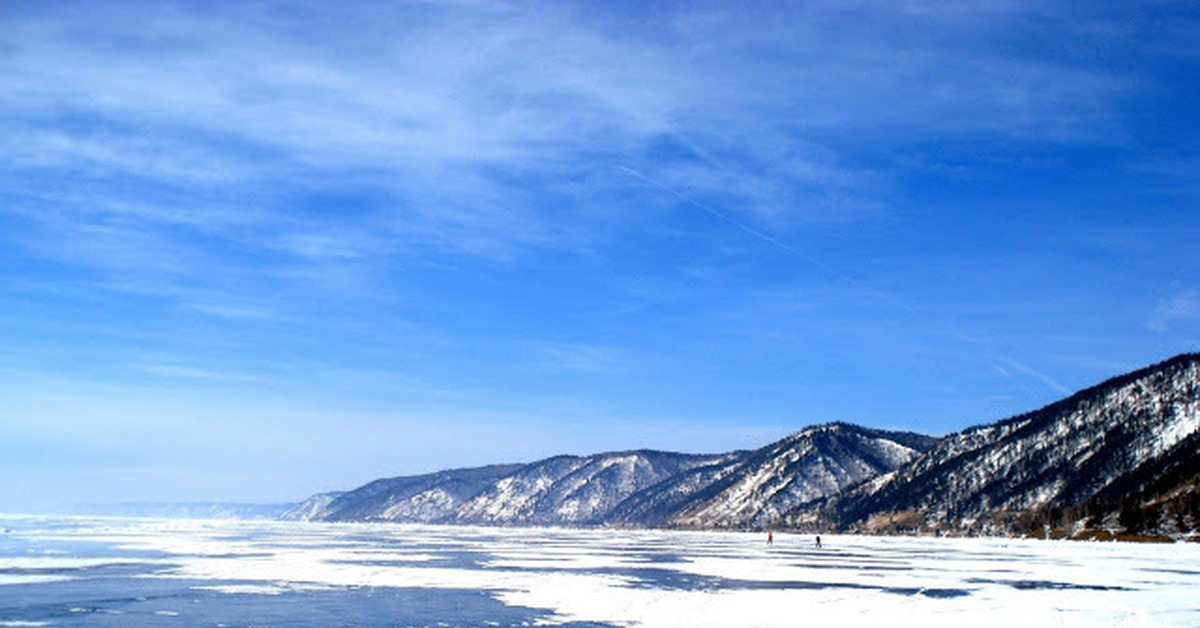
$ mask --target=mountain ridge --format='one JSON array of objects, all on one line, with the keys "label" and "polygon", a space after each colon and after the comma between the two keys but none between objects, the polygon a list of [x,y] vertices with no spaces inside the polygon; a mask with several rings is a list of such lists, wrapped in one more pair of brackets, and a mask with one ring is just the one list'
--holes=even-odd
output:
[{"label": "mountain ridge", "polygon": [[931,444],[934,439],[911,433],[888,432],[837,422],[808,428],[751,453],[734,471],[725,475],[694,497],[690,504],[678,511],[667,523],[676,527],[705,528],[769,527],[780,525],[785,512],[796,505],[805,503],[830,495],[908,462]]},{"label": "mountain ridge", "polygon": [[[791,513],[793,523],[818,521],[839,529],[879,528],[879,517],[906,513],[910,526],[917,517],[921,527],[937,529],[957,528],[978,530],[981,518],[986,525],[1013,527],[1012,513],[1029,513],[1049,509],[1077,508],[1093,502],[1093,511],[1126,500],[1172,466],[1197,467],[1195,442],[1200,432],[1200,354],[1185,354],[1104,381],[1044,407],[990,424],[975,426],[943,438],[926,455],[887,478],[861,486],[820,504]],[[1155,471],[1160,462],[1173,457],[1180,461]],[[1100,526],[1110,516],[1106,513],[1089,523]],[[1146,478],[1137,480],[1138,468]]]},{"label": "mountain ridge", "polygon": [[325,521],[375,521],[501,525],[549,525],[706,528],[761,528],[781,525],[784,513],[795,505],[832,494],[908,461],[932,444],[933,438],[909,432],[890,432],[838,422],[808,427],[760,449],[719,454],[686,454],[647,449],[600,453],[587,456],[559,455],[523,465],[503,465],[376,480],[331,499],[312,498],[296,511],[301,519]]},{"label": "mountain ridge", "polygon": [[874,533],[1004,534],[1105,538],[1118,534],[1194,536],[1200,528],[1200,353],[1186,353],[1097,383],[1040,408],[937,438],[910,432],[887,431],[838,422],[810,426],[758,449],[715,454],[689,454],[643,449],[578,456],[565,454],[528,463],[497,465],[375,480],[350,491],[316,495],[285,513],[284,518],[324,521],[379,521],[479,525],[621,526],[638,528],[835,530]]}]

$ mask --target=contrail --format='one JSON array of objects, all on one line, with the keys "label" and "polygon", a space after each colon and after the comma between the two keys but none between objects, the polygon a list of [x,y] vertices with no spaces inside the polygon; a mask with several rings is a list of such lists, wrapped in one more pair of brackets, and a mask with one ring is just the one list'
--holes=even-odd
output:
[{"label": "contrail", "polygon": [[[767,242],[787,252],[808,258],[802,252],[766,234],[756,230],[736,220],[730,216],[692,198],[675,189],[645,175],[638,171],[622,165],[617,165],[618,169],[661,189],[755,237]],[[817,261],[809,259],[815,263]]]},{"label": "contrail", "polygon": [[995,359],[1003,363],[1040,381],[1046,386],[1064,395],[1068,395],[1072,392],[1068,388],[1052,378],[1024,364],[1008,358],[1000,356]]}]

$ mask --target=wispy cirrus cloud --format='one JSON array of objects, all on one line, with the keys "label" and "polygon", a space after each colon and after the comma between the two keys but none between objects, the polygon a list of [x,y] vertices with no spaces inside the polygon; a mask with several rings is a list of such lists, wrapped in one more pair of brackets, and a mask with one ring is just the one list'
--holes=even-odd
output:
[{"label": "wispy cirrus cloud", "polygon": [[[246,3],[204,6],[186,3],[21,6],[3,16],[8,42],[0,69],[1,179],[15,201],[0,211],[17,215],[19,230],[6,236],[34,254],[67,262],[103,286],[195,303],[211,301],[271,312],[270,299],[344,299],[396,291],[393,281],[414,261],[459,257],[510,264],[532,251],[620,257],[625,235],[697,208],[681,198],[711,207],[756,233],[790,235],[815,224],[874,220],[889,213],[891,193],[924,143],[985,141],[988,147],[1120,142],[1120,107],[1142,79],[1093,61],[1086,47],[1129,37],[1116,16],[1002,1],[952,10],[919,1],[890,6],[834,2],[770,8],[664,5],[630,21],[625,9],[556,5],[398,3],[350,5]],[[1026,42],[1030,23],[1064,38],[1049,53]],[[621,170],[640,172],[683,196],[671,195]]]},{"label": "wispy cirrus cloud", "polygon": [[[258,194],[295,186],[366,186],[383,191],[379,211],[396,238],[417,237],[486,254],[517,246],[556,246],[565,207],[550,212],[528,184],[553,176],[578,176],[616,161],[656,161],[662,179],[776,224],[878,210],[888,175],[857,164],[847,136],[869,134],[875,141],[979,133],[1018,138],[1097,139],[1112,131],[1111,105],[1132,87],[1127,79],[1061,63],[1024,59],[1003,48],[1005,38],[1015,37],[1026,11],[1019,5],[999,5],[948,15],[903,7],[883,11],[834,2],[769,13],[673,8],[663,11],[661,32],[618,30],[572,6],[377,4],[341,8],[244,3],[196,11],[190,4],[108,5],[97,14],[68,6],[16,12],[7,19],[11,38],[1,113],[11,128],[4,159],[11,168],[85,172],[98,178],[131,177],[188,190],[230,185]],[[570,204],[586,205],[629,185],[619,178],[597,179]],[[991,46],[982,33],[1002,40]]]},{"label": "wispy cirrus cloud", "polygon": [[[1194,293],[1142,295],[1149,276],[1177,281],[1196,222],[1185,201],[1196,196],[1192,130],[1195,21],[1186,7],[991,0],[987,2],[621,3],[171,1],[83,3],[13,0],[0,9],[0,328],[6,341],[0,367],[31,382],[52,373],[41,393],[24,401],[26,427],[60,429],[68,445],[98,436],[111,450],[198,451],[193,436],[228,456],[193,466],[224,474],[251,451],[305,452],[278,469],[361,468],[390,473],[398,457],[427,470],[527,452],[654,443],[731,433],[721,421],[777,426],[852,417],[941,432],[1033,406],[1091,381],[1078,364],[1134,364],[1181,341],[1197,313]],[[712,419],[665,421],[666,440],[636,426],[685,415]],[[1058,340],[1067,326],[1074,336],[1107,338],[1110,344]],[[357,406],[372,415],[345,429]],[[281,433],[302,447],[278,447]],[[464,441],[481,449],[462,459]]]},{"label": "wispy cirrus cloud", "polygon": [[233,375],[225,371],[219,371],[188,365],[143,362],[129,365],[134,370],[158,377],[181,380],[220,381],[249,381],[253,378]]},{"label": "wispy cirrus cloud", "polygon": [[1163,331],[1177,324],[1195,321],[1200,321],[1200,289],[1191,288],[1182,291],[1161,300],[1154,309],[1149,319],[1148,325],[1152,330]]},{"label": "wispy cirrus cloud", "polygon": [[528,348],[534,357],[536,364],[554,371],[585,373],[617,373],[627,371],[631,358],[624,350],[610,346],[569,342],[551,343],[532,343]]}]

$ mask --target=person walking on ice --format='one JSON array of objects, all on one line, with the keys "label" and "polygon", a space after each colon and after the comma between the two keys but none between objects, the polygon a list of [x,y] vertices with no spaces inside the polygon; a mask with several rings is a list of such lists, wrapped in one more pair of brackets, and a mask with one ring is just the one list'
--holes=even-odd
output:
[{"label": "person walking on ice", "polygon": [[821,548],[821,540],[819,535],[818,534],[815,538],[815,547],[817,548]]}]

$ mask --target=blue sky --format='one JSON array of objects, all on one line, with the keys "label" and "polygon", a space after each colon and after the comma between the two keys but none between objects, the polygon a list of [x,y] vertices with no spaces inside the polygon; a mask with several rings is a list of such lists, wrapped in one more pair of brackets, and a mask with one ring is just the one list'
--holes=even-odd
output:
[{"label": "blue sky", "polygon": [[940,434],[1033,409],[1105,378],[1200,347],[1200,130],[1200,10],[1192,3],[921,2],[707,3],[395,2],[5,3],[0,13],[0,398],[0,510],[118,501],[295,499],[385,476],[547,456],[645,447],[702,452],[756,447],[808,425],[837,420]]}]

